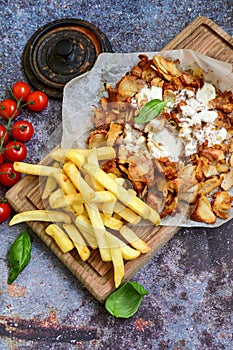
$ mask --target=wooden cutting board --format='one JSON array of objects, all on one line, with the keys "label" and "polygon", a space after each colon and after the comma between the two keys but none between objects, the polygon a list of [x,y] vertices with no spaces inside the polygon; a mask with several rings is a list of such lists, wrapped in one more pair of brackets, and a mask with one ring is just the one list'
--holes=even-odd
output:
[{"label": "wooden cutting board", "polygon": [[[114,289],[113,274],[112,263],[105,263],[101,261],[98,251],[93,252],[89,260],[85,262],[81,261],[78,255],[74,250],[69,253],[63,254],[51,238],[45,234],[45,229],[47,224],[39,222],[28,222],[28,224],[51,250],[84,285],[98,301],[103,302]],[[188,48],[217,59],[231,63],[233,63],[233,39],[213,22],[206,18],[201,16],[188,25],[182,32],[163,48],[163,50],[180,49]],[[125,277],[124,281],[129,280],[150,258],[177,233],[180,228],[174,227],[158,227],[154,228],[146,226],[138,228],[138,235],[148,243],[152,248],[150,254],[144,254],[132,261],[125,262]],[[32,176],[26,176],[6,193],[6,197],[16,212],[20,212],[37,208],[39,209],[43,208],[43,203],[40,196],[40,186],[38,177]]]}]

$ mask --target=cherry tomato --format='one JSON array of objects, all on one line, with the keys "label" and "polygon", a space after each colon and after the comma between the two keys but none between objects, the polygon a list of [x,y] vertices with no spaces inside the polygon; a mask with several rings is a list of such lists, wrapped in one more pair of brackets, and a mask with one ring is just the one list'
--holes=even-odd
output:
[{"label": "cherry tomato", "polygon": [[48,98],[46,94],[44,92],[40,91],[35,91],[31,93],[30,93],[27,98],[26,101],[28,103],[28,107],[30,110],[37,111],[41,111],[47,107],[48,103]]},{"label": "cherry tomato", "polygon": [[3,164],[4,160],[2,153],[0,153],[0,165]]},{"label": "cherry tomato", "polygon": [[26,101],[27,98],[31,91],[31,90],[30,86],[26,83],[22,81],[19,81],[13,84],[12,90],[14,97],[18,100],[22,101]]},{"label": "cherry tomato", "polygon": [[0,223],[2,223],[8,219],[10,217],[11,213],[11,208],[6,199],[4,198],[0,198]]},{"label": "cherry tomato", "polygon": [[11,118],[14,119],[18,116],[19,112],[19,110],[17,110],[17,104],[14,100],[8,99],[4,99],[6,100],[1,101],[0,106],[0,114],[3,118],[7,120]]},{"label": "cherry tomato", "polygon": [[19,162],[24,160],[26,158],[27,154],[27,150],[26,146],[22,143],[18,141],[10,141],[5,145],[4,152],[3,151],[5,159],[11,162],[19,161]]},{"label": "cherry tomato", "polygon": [[11,132],[14,139],[15,139],[18,141],[25,142],[29,141],[32,137],[34,133],[34,129],[32,124],[30,122],[26,121],[16,121],[12,126]]},{"label": "cherry tomato", "polygon": [[17,183],[20,179],[21,177],[21,173],[17,172],[19,171],[14,170],[13,164],[11,163],[3,163],[0,167],[0,183],[8,187],[10,187]]},{"label": "cherry tomato", "polygon": [[5,131],[7,130],[6,129],[5,126],[4,126],[0,124],[0,145],[2,141],[3,136],[4,137],[5,137],[3,144],[4,144],[8,141],[9,137],[9,133]]}]

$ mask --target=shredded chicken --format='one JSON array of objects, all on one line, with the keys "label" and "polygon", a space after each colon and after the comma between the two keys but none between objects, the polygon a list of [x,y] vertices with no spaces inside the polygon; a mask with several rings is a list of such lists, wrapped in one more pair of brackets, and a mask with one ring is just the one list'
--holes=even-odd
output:
[{"label": "shredded chicken", "polygon": [[[157,54],[151,60],[145,55],[139,55],[139,62],[118,81],[114,87],[106,84],[106,90],[107,96],[102,97],[99,105],[94,110],[94,123],[97,129],[91,133],[87,141],[90,148],[98,147],[104,143],[109,146],[115,147],[117,158],[101,164],[103,170],[129,180],[137,193],[154,208],[159,211],[162,218],[178,213],[181,202],[190,204],[190,219],[211,224],[215,223],[217,217],[225,220],[231,207],[232,198],[227,191],[231,190],[233,185],[233,116],[233,93],[229,91],[220,91],[216,89],[216,94],[208,103],[210,114],[215,110],[215,118],[210,124],[205,116],[195,124],[192,119],[200,116],[199,112],[205,108],[205,95],[199,111],[192,117],[193,110],[196,100],[192,101],[192,97],[203,88],[206,88],[202,70],[197,67],[193,71],[183,72],[178,61],[173,62]],[[178,161],[170,159],[164,146],[152,136],[165,128],[169,128],[184,133],[195,129],[199,138],[196,142],[196,151],[191,151],[189,155],[183,153]],[[153,89],[162,89],[163,100],[171,99],[177,101],[166,108],[154,119],[144,125],[136,125],[134,120],[141,108],[149,99],[141,100],[140,107],[137,102],[143,89]],[[187,111],[191,129],[186,130],[187,125],[183,124],[184,111]],[[183,137],[184,148],[194,147],[192,136],[187,143]],[[203,138],[205,128],[212,141]],[[180,98],[181,93],[185,94],[186,98]],[[207,129],[213,125],[215,129]]]}]

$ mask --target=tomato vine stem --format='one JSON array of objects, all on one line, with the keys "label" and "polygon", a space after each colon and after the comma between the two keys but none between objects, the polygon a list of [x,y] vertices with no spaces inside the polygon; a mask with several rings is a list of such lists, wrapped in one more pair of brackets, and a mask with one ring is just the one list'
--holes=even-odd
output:
[{"label": "tomato vine stem", "polygon": [[21,108],[23,107],[21,105],[20,107],[21,101],[21,97],[20,99],[16,99],[17,104],[16,107],[16,108],[14,112],[10,118],[9,119],[7,114],[6,113],[7,120],[8,120],[5,133],[4,134],[2,138],[1,137],[0,148],[0,153],[2,153],[4,143],[8,132],[10,131],[11,127],[11,123],[12,121],[15,117],[17,113],[20,109]]}]

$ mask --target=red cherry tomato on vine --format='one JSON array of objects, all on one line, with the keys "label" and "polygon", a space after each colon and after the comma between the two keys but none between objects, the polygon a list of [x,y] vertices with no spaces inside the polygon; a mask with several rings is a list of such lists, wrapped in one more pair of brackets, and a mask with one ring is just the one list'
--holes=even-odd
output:
[{"label": "red cherry tomato on vine", "polygon": [[0,183],[8,187],[10,187],[17,183],[20,179],[21,177],[21,173],[17,172],[19,171],[14,170],[13,164],[11,163],[3,163],[0,167]]},{"label": "red cherry tomato on vine", "polygon": [[35,91],[31,93],[30,93],[27,98],[26,101],[30,110],[37,111],[41,111],[45,109],[47,107],[48,103],[48,98],[46,94],[44,92],[40,91]]},{"label": "red cherry tomato on vine", "polygon": [[32,137],[34,133],[34,129],[32,124],[30,122],[26,121],[16,121],[12,126],[11,132],[14,139],[18,141],[25,142],[29,141]]},{"label": "red cherry tomato on vine", "polygon": [[3,144],[4,144],[8,141],[9,137],[9,133],[5,131],[7,130],[6,129],[5,126],[4,126],[0,124],[0,145],[2,141],[3,136],[4,137],[5,137]]},{"label": "red cherry tomato on vine", "polygon": [[17,100],[24,101],[26,101],[27,98],[31,91],[31,90],[30,86],[26,83],[22,81],[15,82],[12,88],[12,92],[14,96]]},{"label": "red cherry tomato on vine", "polygon": [[2,153],[0,153],[0,165],[3,164],[4,160]]},{"label": "red cherry tomato on vine", "polygon": [[7,120],[11,118],[14,119],[18,116],[19,112],[19,110],[17,110],[17,104],[14,100],[8,99],[6,99],[0,102],[0,114],[3,118]]},{"label": "red cherry tomato on vine", "polygon": [[7,143],[4,148],[4,156],[8,161],[13,162],[18,161],[18,162],[22,161],[26,158],[27,154],[27,150],[26,146],[22,143],[18,141],[11,141]]},{"label": "red cherry tomato on vine", "polygon": [[11,213],[11,208],[6,199],[4,198],[0,198],[0,223],[2,223],[8,219],[10,217]]}]

